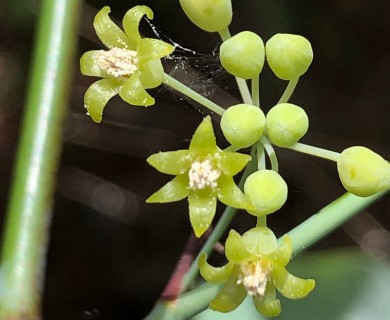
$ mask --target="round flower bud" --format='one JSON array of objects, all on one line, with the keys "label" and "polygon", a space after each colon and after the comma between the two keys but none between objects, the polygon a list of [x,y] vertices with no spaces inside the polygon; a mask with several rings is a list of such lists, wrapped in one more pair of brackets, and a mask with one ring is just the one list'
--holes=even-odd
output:
[{"label": "round flower bud", "polygon": [[225,137],[230,144],[238,148],[244,148],[252,145],[259,140],[263,133],[265,125],[265,115],[258,107],[246,104],[239,104],[229,107],[223,114],[221,120],[221,128]]},{"label": "round flower bud", "polygon": [[265,50],[268,63],[270,67],[277,77],[286,80],[290,80],[298,77],[304,74],[309,67],[313,59],[313,51],[310,42],[302,36],[290,34],[276,34],[267,41]]},{"label": "round flower bud", "polygon": [[248,177],[245,182],[244,187],[245,194],[256,209],[255,210],[247,211],[251,214],[260,217],[272,213],[281,208],[287,199],[288,190],[287,185],[281,176],[276,171],[270,170],[259,170]]},{"label": "round flower bud", "polygon": [[220,31],[224,29],[230,25],[232,18],[232,9],[231,0],[180,0],[180,4],[185,13],[188,17],[195,25],[204,30],[210,32],[215,32]]},{"label": "round flower bud", "polygon": [[270,109],[266,117],[266,132],[271,142],[280,147],[290,147],[297,143],[300,138],[302,138],[307,131],[309,126],[309,121],[306,112],[301,107],[288,103],[281,103]]},{"label": "round flower bud", "polygon": [[255,33],[248,31],[243,31],[222,43],[220,50],[220,60],[222,65],[228,72],[237,77],[245,79],[250,79],[260,74],[264,64],[265,55],[264,50],[264,44],[261,38]]},{"label": "round flower bud", "polygon": [[358,196],[364,197],[369,196],[390,188],[390,164],[378,154],[367,148],[360,146],[355,146],[344,150],[341,154],[337,162],[337,167],[340,179],[345,189],[350,192]]}]

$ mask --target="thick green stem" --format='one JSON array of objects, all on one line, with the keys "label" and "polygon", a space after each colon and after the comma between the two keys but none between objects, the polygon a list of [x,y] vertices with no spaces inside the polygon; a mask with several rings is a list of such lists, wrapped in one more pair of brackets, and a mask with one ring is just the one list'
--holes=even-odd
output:
[{"label": "thick green stem", "polygon": [[287,103],[291,97],[297,85],[299,78],[298,76],[297,78],[291,79],[288,84],[282,96],[278,102],[278,104],[283,103]]},{"label": "thick green stem", "polygon": [[61,129],[65,115],[66,105],[72,69],[72,56],[75,50],[76,34],[81,0],[43,0],[42,5],[30,84],[14,176],[2,245],[0,297],[0,320],[40,319],[41,295],[51,213],[55,174],[61,147]]},{"label": "thick green stem", "polygon": [[216,295],[220,289],[220,286],[212,284],[206,283],[191,291],[190,293],[184,294],[178,299],[174,301],[158,301],[154,307],[152,311],[144,320],[180,320],[189,319],[195,315],[205,310],[209,303]]},{"label": "thick green stem", "polygon": [[221,107],[215,103],[210,100],[209,100],[180,82],[167,74],[164,73],[164,83],[174,89],[180,92],[186,96],[201,104],[210,110],[220,115],[222,115],[225,110]]},{"label": "thick green stem", "polygon": [[326,206],[314,215],[287,233],[292,238],[293,252],[294,256],[322,238],[368,206],[372,203],[377,200],[386,193],[382,192],[369,197],[359,197],[350,193],[346,193]]}]

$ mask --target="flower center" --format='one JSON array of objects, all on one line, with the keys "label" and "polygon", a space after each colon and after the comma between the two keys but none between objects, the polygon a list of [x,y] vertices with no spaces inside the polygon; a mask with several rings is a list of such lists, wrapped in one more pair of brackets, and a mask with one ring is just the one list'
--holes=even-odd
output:
[{"label": "flower center", "polygon": [[245,262],[240,265],[240,272],[238,277],[237,284],[243,284],[249,295],[254,296],[254,295],[263,296],[265,292],[268,278],[268,274],[269,274],[272,268],[271,264],[267,261],[259,259],[258,261],[254,262]]},{"label": "flower center", "polygon": [[217,181],[220,176],[220,171],[213,169],[210,159],[207,159],[203,161],[196,161],[192,164],[188,174],[189,176],[189,184],[191,189],[196,190],[203,189],[207,187],[216,188],[217,186]]},{"label": "flower center", "polygon": [[132,50],[119,48],[114,48],[108,51],[102,50],[97,54],[96,59],[97,64],[102,68],[106,70],[108,74],[116,78],[122,76],[129,76],[133,74],[138,68],[137,66],[138,60],[137,52]]}]

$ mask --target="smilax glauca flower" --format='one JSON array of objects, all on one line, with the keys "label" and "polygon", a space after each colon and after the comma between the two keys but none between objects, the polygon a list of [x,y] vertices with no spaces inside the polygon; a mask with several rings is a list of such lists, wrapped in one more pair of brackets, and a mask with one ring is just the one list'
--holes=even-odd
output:
[{"label": "smilax glauca flower", "polygon": [[250,160],[250,156],[234,152],[221,151],[217,146],[210,116],[207,116],[195,131],[188,150],[182,150],[156,153],[147,158],[148,163],[161,172],[177,176],[148,198],[145,202],[152,203],[166,203],[180,200],[188,197],[190,221],[196,236],[200,237],[209,227],[216,212],[216,199],[227,205],[237,208],[246,209],[249,205],[244,195],[234,182],[233,176],[240,172]]},{"label": "smilax glauca flower", "polygon": [[99,38],[109,50],[95,50],[84,53],[80,60],[81,73],[90,76],[102,77],[103,79],[92,84],[85,93],[84,104],[89,114],[95,122],[101,122],[103,110],[109,99],[118,94],[123,100],[132,105],[139,106],[149,106],[155,103],[154,99],[149,95],[145,89],[158,87],[163,81],[163,69],[160,59],[168,55],[173,51],[174,47],[160,40],[141,37],[138,30],[139,22],[145,14],[150,19],[154,18],[152,10],[146,6],[135,6],[126,13],[123,19],[124,33],[109,17],[110,8],[106,6],[99,11],[94,20],[94,27]]},{"label": "smilax glauca flower", "polygon": [[270,229],[265,227],[254,227],[241,236],[235,231],[231,229],[225,244],[225,253],[228,260],[227,264],[221,267],[214,267],[207,263],[206,253],[200,257],[199,262],[200,273],[207,281],[217,284],[224,283],[219,293],[211,302],[209,306],[213,310],[221,312],[229,312],[237,308],[243,301],[247,295],[252,296],[257,311],[268,317],[278,316],[281,311],[280,301],[276,297],[276,289],[285,297],[291,299],[301,299],[308,295],[313,289],[315,285],[315,281],[311,279],[302,279],[294,276],[286,270],[286,266],[291,258],[292,250],[291,240],[287,235],[283,238],[281,244],[277,243],[276,237]]}]

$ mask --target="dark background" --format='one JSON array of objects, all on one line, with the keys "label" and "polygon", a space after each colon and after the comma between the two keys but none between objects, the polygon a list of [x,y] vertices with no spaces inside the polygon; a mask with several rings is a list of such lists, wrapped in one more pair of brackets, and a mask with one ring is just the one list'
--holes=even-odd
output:
[{"label": "dark background", "polygon": [[[83,109],[83,93],[95,79],[81,76],[78,67],[78,59],[84,51],[101,47],[92,30],[93,15],[104,5],[112,6],[112,17],[120,21],[123,15],[133,4],[148,4],[155,12],[154,25],[175,42],[196,52],[195,56],[181,49],[165,66],[169,73],[225,107],[238,102],[238,93],[231,77],[222,71],[217,59],[218,37],[200,30],[191,24],[182,12],[178,0],[160,1],[87,1],[84,6],[80,29],[79,50],[73,65],[74,77],[67,121],[64,132],[64,145],[56,194],[44,302],[44,319],[140,319],[148,312],[163,289],[191,231],[185,201],[163,205],[145,205],[144,200],[170,178],[153,170],[144,162],[147,156],[157,151],[186,148],[194,130],[201,120],[204,109],[163,87],[153,91],[158,104],[147,109],[127,105],[115,97],[106,108],[103,122],[99,125],[92,122]],[[341,0],[315,1],[233,0],[234,16],[231,31],[251,30],[258,33],[265,41],[278,32],[302,34],[311,41],[314,52],[314,61],[307,74],[302,77],[291,101],[305,108],[310,118],[310,130],[301,142],[339,151],[353,145],[364,145],[390,159],[390,89],[390,23],[388,17],[390,3],[385,1]],[[39,1],[7,1],[0,14],[0,212],[3,217],[9,191],[15,149],[19,134],[19,124],[22,117],[36,17],[39,7]],[[289,186],[289,199],[284,207],[268,219],[276,234],[281,235],[310,216],[343,192],[337,176],[335,164],[289,151],[278,149],[281,172]],[[311,250],[322,250],[335,247],[356,246],[377,257],[387,258],[390,251],[389,197],[385,197],[314,246]],[[278,79],[265,67],[261,77],[261,97],[264,110],[268,110],[279,98],[287,83]],[[243,232],[255,223],[252,217],[240,212],[234,220],[234,228]],[[145,35],[152,35],[150,26],[144,21],[141,26]],[[225,143],[215,126],[222,147]],[[217,125],[218,116],[212,118]]]}]

